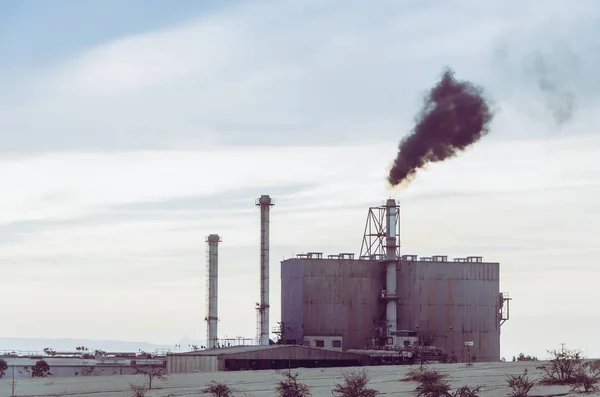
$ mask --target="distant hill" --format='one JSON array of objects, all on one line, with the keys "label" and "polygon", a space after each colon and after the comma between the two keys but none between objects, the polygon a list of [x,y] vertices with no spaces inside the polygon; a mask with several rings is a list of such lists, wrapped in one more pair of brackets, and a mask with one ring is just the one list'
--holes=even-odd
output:
[{"label": "distant hill", "polygon": [[91,351],[98,349],[106,351],[121,351],[136,352],[140,350],[148,352],[152,352],[158,349],[169,349],[174,352],[177,351],[190,351],[189,345],[202,345],[205,341],[194,341],[187,337],[182,338],[180,341],[171,345],[160,345],[143,342],[108,340],[78,339],[74,338],[47,339],[41,338],[30,338],[0,337],[0,352],[5,351],[42,352],[44,348],[51,348],[56,351],[74,351],[77,346],[85,346]]}]

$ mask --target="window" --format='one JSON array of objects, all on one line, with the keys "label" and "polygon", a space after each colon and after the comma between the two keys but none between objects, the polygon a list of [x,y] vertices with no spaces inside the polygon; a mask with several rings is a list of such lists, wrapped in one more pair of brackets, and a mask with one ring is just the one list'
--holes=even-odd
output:
[{"label": "window", "polygon": [[318,347],[324,347],[324,340],[315,340],[315,346]]},{"label": "window", "polygon": [[332,343],[332,347],[335,348],[341,348],[342,346],[342,341],[340,340],[333,340]]}]

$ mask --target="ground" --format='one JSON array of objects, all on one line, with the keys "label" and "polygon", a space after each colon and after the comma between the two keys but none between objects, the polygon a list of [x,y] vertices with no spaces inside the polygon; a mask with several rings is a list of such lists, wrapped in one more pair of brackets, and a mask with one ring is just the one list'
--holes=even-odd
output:
[{"label": "ground", "polygon": [[[237,396],[268,397],[275,396],[274,385],[278,375],[273,371],[247,371],[243,372],[229,372],[182,374],[170,375],[167,381],[153,380],[154,389],[147,392],[147,397],[179,397],[204,395],[200,392],[206,383],[212,380],[223,381],[230,385]],[[145,380],[141,375],[31,379],[21,379],[16,381],[15,396],[40,397],[62,396],[77,397],[131,397],[130,383],[143,384]],[[537,378],[540,372],[536,367],[540,362],[510,362],[506,363],[477,363],[470,367],[462,364],[433,365],[429,367],[446,372],[450,375],[449,380],[454,388],[464,385],[485,385],[480,397],[506,397],[509,391],[506,385],[506,374],[519,374],[527,367],[530,378]],[[410,367],[404,366],[378,366],[367,368],[372,378],[371,386],[381,392],[383,396],[411,396],[415,386],[415,382],[397,382],[405,376]],[[310,386],[314,397],[330,397],[333,386],[340,377],[340,369],[327,368],[325,369],[299,369],[302,379]],[[553,386],[551,387],[536,387],[531,391],[530,396],[564,395],[570,390],[569,386]],[[11,379],[0,379],[0,396],[7,397],[11,395]]]}]

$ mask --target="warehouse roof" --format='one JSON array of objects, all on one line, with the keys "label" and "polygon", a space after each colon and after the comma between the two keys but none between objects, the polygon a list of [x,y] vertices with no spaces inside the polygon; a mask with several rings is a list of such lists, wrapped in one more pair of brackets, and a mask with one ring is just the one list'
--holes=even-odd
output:
[{"label": "warehouse roof", "polygon": [[283,346],[284,345],[246,345],[242,346],[236,346],[217,348],[179,353],[171,353],[170,356],[191,355],[218,355],[233,354],[245,352],[258,351],[266,350]]},{"label": "warehouse roof", "polygon": [[304,350],[308,352],[325,353],[336,354],[350,356],[357,358],[362,358],[363,355],[356,353],[350,353],[334,349],[320,348],[315,348],[299,345],[255,345],[251,346],[236,346],[196,351],[170,354],[170,356],[218,356],[267,351],[281,350],[285,349],[296,350]]}]

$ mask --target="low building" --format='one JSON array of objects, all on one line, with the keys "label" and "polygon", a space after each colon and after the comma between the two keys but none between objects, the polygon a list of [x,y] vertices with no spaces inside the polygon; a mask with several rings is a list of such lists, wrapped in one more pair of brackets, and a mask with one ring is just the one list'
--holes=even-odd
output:
[{"label": "low building", "polygon": [[156,367],[165,367],[165,359],[139,359],[135,360],[116,358],[85,359],[68,357],[47,357],[43,356],[25,357],[18,357],[0,356],[0,358],[7,362],[8,367],[3,378],[9,379],[13,377],[13,370],[15,379],[32,378],[32,369],[38,361],[43,359],[49,366],[52,377],[100,376],[121,375],[129,375],[137,373],[137,367],[147,368],[147,366]]},{"label": "low building", "polygon": [[297,345],[270,345],[268,346],[241,346],[172,354],[167,356],[167,373],[181,373],[227,371],[273,369],[331,367],[343,367],[368,365],[370,356],[354,353],[350,353],[324,348],[314,348]]}]

